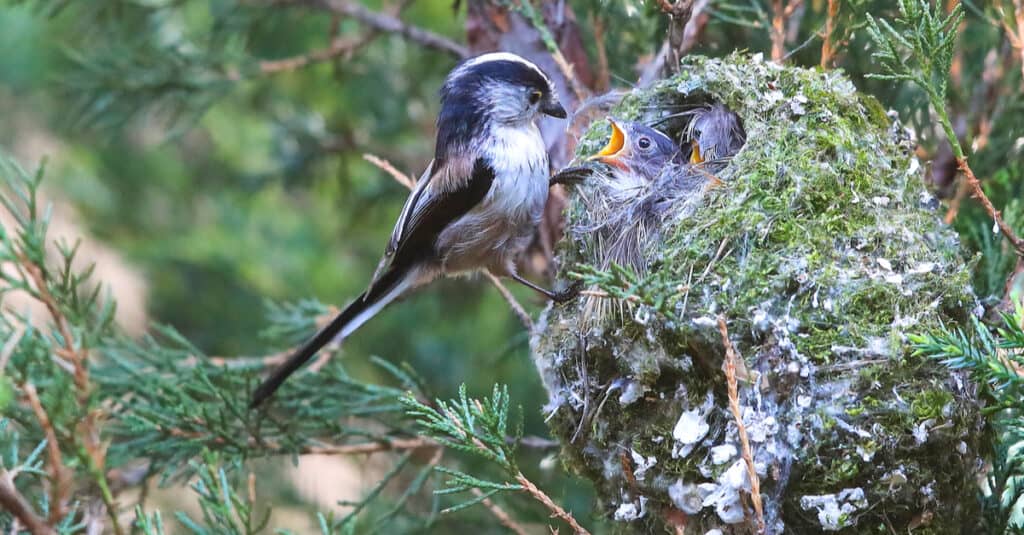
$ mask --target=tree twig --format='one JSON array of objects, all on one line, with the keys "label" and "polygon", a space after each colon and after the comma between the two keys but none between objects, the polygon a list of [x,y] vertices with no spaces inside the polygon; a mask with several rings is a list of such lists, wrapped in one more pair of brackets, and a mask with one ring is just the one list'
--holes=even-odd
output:
[{"label": "tree twig", "polygon": [[1008,20],[1009,17],[1002,12],[1002,8],[1000,8],[1001,22],[1007,35],[1008,40],[1016,52],[1021,62],[1021,69],[1022,79],[1024,79],[1024,0],[1013,0],[1014,10],[1013,18],[1016,28],[1012,27]]},{"label": "tree twig", "polygon": [[532,331],[533,327],[533,322],[529,315],[508,289],[497,276],[493,275],[490,271],[484,270],[484,275],[495,287],[506,301],[514,313],[528,331]]},{"label": "tree twig", "polygon": [[822,44],[820,66],[823,69],[831,68],[835,53],[833,41],[833,35],[835,31],[835,22],[838,15],[839,7],[839,0],[828,0],[826,16],[825,27],[822,37],[823,41]]},{"label": "tree twig", "polygon": [[958,168],[965,176],[967,185],[971,192],[972,196],[980,202],[985,210],[994,221],[998,228],[1011,244],[1018,256],[1024,256],[1024,240],[1017,236],[1011,227],[1005,222],[1000,213],[994,206],[981,187],[980,182],[970,167],[966,157],[957,157]]},{"label": "tree twig", "polygon": [[388,161],[369,153],[362,154],[363,159],[386,172],[402,185],[411,190],[415,189],[415,179],[399,170]]},{"label": "tree twig", "polygon": [[32,535],[55,535],[55,530],[41,517],[36,514],[28,502],[18,491],[14,484],[13,478],[10,472],[0,469],[0,507],[8,512],[19,522],[25,526]]},{"label": "tree twig", "polygon": [[742,419],[739,403],[736,370],[737,355],[729,339],[726,323],[723,317],[719,316],[717,320],[718,326],[725,349],[725,371],[730,408],[736,423],[740,440],[743,459],[747,467],[747,472],[751,486],[751,500],[755,511],[758,533],[765,533],[765,525],[759,479],[754,466],[752,453],[746,429]]},{"label": "tree twig", "polygon": [[406,23],[396,17],[386,14],[372,11],[352,0],[307,0],[302,2],[340,15],[352,18],[369,27],[382,32],[397,34],[411,41],[426,47],[444,52],[459,59],[469,57],[470,53],[466,47],[448,38],[430,31]]},{"label": "tree twig", "polygon": [[106,446],[100,439],[100,433],[96,425],[99,414],[89,409],[91,386],[88,363],[89,353],[86,347],[76,347],[69,321],[61,309],[58,301],[49,288],[48,275],[42,266],[35,263],[25,256],[24,252],[18,252],[17,257],[19,266],[35,287],[34,297],[45,306],[61,337],[61,346],[53,351],[58,355],[70,361],[73,367],[72,374],[78,408],[84,415],[78,426],[72,440],[73,444],[79,441],[82,448],[88,457],[90,472],[94,477],[101,492],[101,498],[112,521],[112,529],[116,535],[122,535],[123,531],[118,520],[117,504],[110,493],[105,474],[105,458]]},{"label": "tree twig", "polygon": [[70,490],[70,485],[67,479],[67,469],[64,463],[58,440],[51,421],[41,403],[34,385],[30,383],[24,385],[23,389],[28,400],[30,406],[46,437],[49,469],[51,483],[50,492],[50,511],[49,520],[50,524],[55,524],[61,520],[66,512],[65,506],[67,497],[66,493]]},{"label": "tree twig", "polygon": [[[502,508],[490,498],[483,498],[482,503],[501,524],[517,535],[528,535],[528,532],[518,523]],[[472,493],[479,498],[483,493],[479,488],[472,488]]]},{"label": "tree twig", "polygon": [[560,519],[570,527],[575,535],[589,535],[589,531],[582,527],[571,514],[557,504],[520,472],[516,476],[516,480],[528,494],[541,503],[551,512],[552,516]]},{"label": "tree twig", "polygon": [[260,74],[269,74],[300,69],[312,64],[327,61],[350,54],[366,44],[376,36],[376,32],[372,32],[368,35],[360,36],[356,38],[334,37],[328,47],[311,51],[306,53],[282,59],[262,61],[258,63]]},{"label": "tree twig", "polygon": [[783,0],[772,0],[772,11],[773,15],[770,35],[772,44],[771,53],[771,59],[776,62],[781,63],[786,55],[785,47],[786,33],[786,22],[803,2],[803,0],[788,0],[788,3]]},{"label": "tree twig", "polygon": [[320,446],[312,446],[302,450],[301,454],[332,455],[350,455],[367,454],[388,451],[403,451],[429,448],[430,449],[440,448],[442,446],[435,441],[425,438],[414,438],[410,439],[397,439],[355,444]]}]

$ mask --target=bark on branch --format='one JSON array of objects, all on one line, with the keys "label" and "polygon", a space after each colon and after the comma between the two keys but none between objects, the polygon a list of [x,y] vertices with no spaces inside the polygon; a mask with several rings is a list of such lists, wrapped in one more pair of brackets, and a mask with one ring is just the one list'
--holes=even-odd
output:
[{"label": "bark on branch", "polygon": [[459,59],[467,58],[471,54],[466,47],[441,35],[406,23],[396,17],[370,10],[355,1],[347,0],[314,0],[307,3],[313,6],[343,16],[352,18],[369,27],[382,32],[397,34],[420,45],[447,53]]}]

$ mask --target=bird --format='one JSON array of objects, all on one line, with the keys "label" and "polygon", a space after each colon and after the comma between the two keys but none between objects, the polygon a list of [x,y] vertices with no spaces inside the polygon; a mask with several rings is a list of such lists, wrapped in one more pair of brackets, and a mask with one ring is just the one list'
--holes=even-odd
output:
[{"label": "bird", "polygon": [[499,52],[480,55],[460,63],[447,75],[440,90],[440,110],[437,118],[434,156],[404,204],[379,265],[366,290],[339,313],[253,391],[250,407],[258,407],[327,343],[345,338],[395,300],[441,276],[453,276],[486,270],[497,276],[509,277],[556,302],[570,301],[580,289],[578,283],[561,292],[550,291],[525,279],[516,272],[516,258],[527,248],[541,219],[551,181],[546,146],[536,123],[543,115],[564,119],[568,116],[550,79],[537,65],[522,57],[511,53]]},{"label": "bird", "polygon": [[587,159],[611,165],[618,172],[618,178],[630,184],[643,185],[654,180],[668,163],[679,164],[685,163],[686,156],[682,148],[666,134],[640,122],[626,122],[608,117],[612,131],[609,141],[603,149]]}]

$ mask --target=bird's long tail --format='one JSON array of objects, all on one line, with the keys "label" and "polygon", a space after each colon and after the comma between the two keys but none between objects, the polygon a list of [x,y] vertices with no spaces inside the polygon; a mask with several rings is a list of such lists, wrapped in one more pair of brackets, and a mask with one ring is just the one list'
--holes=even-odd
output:
[{"label": "bird's long tail", "polygon": [[298,349],[263,382],[254,390],[249,407],[257,407],[273,394],[287,378],[313,357],[321,348],[336,338],[341,339],[345,338],[410,288],[415,279],[414,274],[408,270],[391,268],[380,277],[369,289],[354,300],[311,339]]}]

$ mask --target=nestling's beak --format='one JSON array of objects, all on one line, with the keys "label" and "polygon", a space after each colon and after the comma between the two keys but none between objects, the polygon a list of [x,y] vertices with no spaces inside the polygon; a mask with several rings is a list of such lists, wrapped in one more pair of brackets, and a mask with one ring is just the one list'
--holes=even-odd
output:
[{"label": "nestling's beak", "polygon": [[588,161],[596,160],[619,168],[628,172],[628,167],[621,159],[630,155],[625,133],[614,119],[607,118],[612,128],[612,133],[608,143],[601,151],[587,158]]},{"label": "nestling's beak", "polygon": [[692,147],[690,160],[691,164],[699,164],[704,162],[704,159],[701,153],[699,143],[695,140],[691,141],[691,147]]},{"label": "nestling's beak", "polygon": [[563,119],[567,117],[567,112],[557,99],[552,98],[547,100],[541,105],[540,110],[543,113],[550,116]]}]

